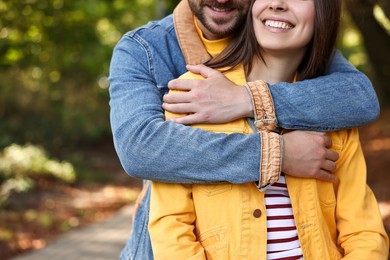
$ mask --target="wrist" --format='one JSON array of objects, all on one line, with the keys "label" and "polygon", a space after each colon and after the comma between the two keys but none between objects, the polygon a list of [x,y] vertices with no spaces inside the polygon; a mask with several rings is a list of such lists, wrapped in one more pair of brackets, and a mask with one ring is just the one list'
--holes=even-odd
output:
[{"label": "wrist", "polygon": [[244,88],[240,88],[242,89],[242,101],[241,105],[242,113],[241,111],[242,117],[250,118],[254,118],[255,117],[254,108],[254,104],[251,92],[250,92],[249,88],[245,83]]}]

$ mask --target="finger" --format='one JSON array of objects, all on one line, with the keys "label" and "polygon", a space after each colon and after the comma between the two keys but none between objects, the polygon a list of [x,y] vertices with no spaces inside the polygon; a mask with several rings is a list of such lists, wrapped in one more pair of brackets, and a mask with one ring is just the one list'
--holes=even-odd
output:
[{"label": "finger", "polygon": [[171,90],[177,90],[190,91],[193,87],[195,83],[196,85],[197,80],[189,79],[175,79],[168,82],[168,88]]},{"label": "finger", "polygon": [[163,96],[163,101],[166,103],[174,104],[177,103],[188,103],[191,101],[191,97],[189,93],[190,92],[171,92]]},{"label": "finger", "polygon": [[199,74],[206,78],[208,78],[216,74],[220,74],[220,72],[214,69],[212,69],[202,64],[198,64],[200,65],[188,65],[186,66],[187,70],[191,71],[192,73]]},{"label": "finger", "polygon": [[329,150],[326,150],[325,157],[327,160],[331,160],[331,161],[335,162],[339,159],[339,155],[338,152],[331,150],[327,149]]},{"label": "finger", "polygon": [[326,136],[324,136],[324,143],[326,148],[331,148],[332,146],[332,139],[330,137]]},{"label": "finger", "polygon": [[303,131],[309,134],[320,135],[318,136],[323,136],[327,133],[323,132],[311,131]]},{"label": "finger", "polygon": [[313,177],[319,180],[325,181],[328,182],[335,182],[337,181],[337,177],[329,172],[325,170],[321,170]]},{"label": "finger", "polygon": [[196,112],[193,107],[190,103],[181,103],[177,104],[163,103],[162,108],[163,106],[163,109],[169,112],[179,114],[183,114],[194,113]]},{"label": "finger", "polygon": [[324,170],[328,172],[334,172],[336,169],[336,162],[328,160],[327,160],[323,163],[322,168],[322,170]]},{"label": "finger", "polygon": [[200,122],[202,122],[198,115],[199,114],[189,114],[189,115],[182,117],[173,118],[169,119],[169,120],[179,124],[187,125],[191,125],[196,124]]}]

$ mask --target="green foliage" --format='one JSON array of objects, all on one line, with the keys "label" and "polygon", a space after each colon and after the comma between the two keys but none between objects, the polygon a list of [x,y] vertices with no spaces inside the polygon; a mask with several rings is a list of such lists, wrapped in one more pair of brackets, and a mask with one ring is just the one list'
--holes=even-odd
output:
[{"label": "green foliage", "polygon": [[126,31],[144,24],[155,16],[154,0],[134,0],[88,0],[84,1],[68,0],[5,0],[0,2],[0,78],[0,147],[4,147],[14,142],[23,143],[38,143],[52,150],[58,150],[95,140],[109,135],[108,78],[109,63],[114,45]]},{"label": "green foliage", "polygon": [[[73,159],[78,153],[74,151],[82,144],[88,144],[102,138],[110,136],[108,96],[108,71],[113,47],[125,32],[142,25],[156,16],[155,0],[87,0],[83,1],[71,0],[2,0],[0,6],[0,149],[6,147],[0,155],[0,203],[4,202],[11,192],[22,192],[31,189],[39,176],[46,175],[67,182],[75,181],[76,175],[73,165],[67,162],[60,162],[49,158],[48,154],[58,154],[64,157]],[[102,181],[107,179],[78,160],[73,160],[80,173],[77,180]],[[29,145],[20,146],[13,143],[32,143],[40,146]],[[171,7],[173,1],[166,1],[167,6]],[[45,221],[46,225],[50,225],[50,221]]]},{"label": "green foliage", "polygon": [[363,38],[361,34],[358,30],[354,25],[350,17],[347,12],[344,12],[342,18],[339,35],[338,48],[342,51],[344,56],[357,68],[362,71],[366,73],[368,72],[368,58],[365,51],[363,44]]},{"label": "green foliage", "polygon": [[76,178],[75,170],[72,164],[66,161],[61,162],[49,158],[46,152],[41,148],[36,146],[30,145],[21,146],[16,144],[14,144],[2,150],[4,151],[0,156],[0,203],[4,202],[10,194],[12,192],[23,192],[32,188],[34,184],[34,176],[41,175],[50,176],[65,182],[70,183],[74,182]]}]

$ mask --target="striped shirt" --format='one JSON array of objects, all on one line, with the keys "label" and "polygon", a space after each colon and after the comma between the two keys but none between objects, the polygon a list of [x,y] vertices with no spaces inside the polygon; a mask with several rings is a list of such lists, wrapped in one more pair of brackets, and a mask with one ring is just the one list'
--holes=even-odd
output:
[{"label": "striped shirt", "polygon": [[300,245],[290,199],[283,172],[279,180],[266,190],[265,195],[265,200],[267,219],[267,259],[272,260],[276,259],[281,260],[292,260],[303,259],[302,251]]}]

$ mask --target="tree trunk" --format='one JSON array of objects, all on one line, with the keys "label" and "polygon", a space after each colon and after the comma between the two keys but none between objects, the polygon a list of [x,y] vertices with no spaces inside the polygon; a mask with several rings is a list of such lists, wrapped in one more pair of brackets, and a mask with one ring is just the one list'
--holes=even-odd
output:
[{"label": "tree trunk", "polygon": [[[389,87],[390,79],[390,36],[384,28],[382,28],[375,18],[373,12],[374,5],[380,1],[368,0],[347,0],[346,3],[347,8],[354,22],[362,34],[364,39],[364,45],[371,64],[373,68],[372,76],[372,80],[381,102],[382,106],[390,106],[390,85]],[[387,1],[381,0],[383,8],[388,8]]]}]

